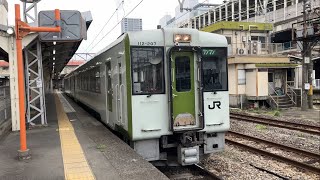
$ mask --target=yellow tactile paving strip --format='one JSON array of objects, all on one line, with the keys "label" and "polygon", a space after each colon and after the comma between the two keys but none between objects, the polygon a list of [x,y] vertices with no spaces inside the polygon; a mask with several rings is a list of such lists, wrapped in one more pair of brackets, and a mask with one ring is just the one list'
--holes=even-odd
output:
[{"label": "yellow tactile paving strip", "polygon": [[67,116],[65,112],[57,94],[55,94],[56,109],[57,113],[59,128],[60,140],[64,166],[65,178],[67,180],[94,180],[95,178],[89,165],[86,159],[80,144],[75,134],[74,129]]}]

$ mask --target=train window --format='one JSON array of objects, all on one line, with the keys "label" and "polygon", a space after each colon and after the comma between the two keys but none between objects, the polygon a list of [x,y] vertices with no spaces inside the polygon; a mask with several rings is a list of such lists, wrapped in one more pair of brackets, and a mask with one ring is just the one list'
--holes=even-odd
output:
[{"label": "train window", "polygon": [[133,90],[133,94],[159,94],[164,93],[164,75],[163,48],[155,47],[133,47],[131,50],[132,72]]},{"label": "train window", "polygon": [[95,69],[91,69],[91,71],[90,69],[88,73],[89,77],[89,81],[88,85],[89,83],[89,88],[88,90],[92,92],[95,92],[96,90],[96,80],[95,73]]},{"label": "train window", "polygon": [[91,69],[86,72],[85,71],[85,75],[81,75],[82,77],[81,84],[82,82],[83,86],[82,89],[88,91],[100,93],[101,92],[100,75],[100,68],[98,67],[94,67],[96,68]]},{"label": "train window", "polygon": [[96,78],[95,83],[95,91],[99,93],[101,92],[100,83],[100,70],[101,69],[97,68],[95,74],[95,80]]},{"label": "train window", "polygon": [[203,50],[202,62],[203,74],[203,85],[204,91],[208,92],[209,91],[222,90],[226,90],[228,89],[227,84],[228,86],[227,67],[227,53],[226,48],[213,48],[211,49]]},{"label": "train window", "polygon": [[190,58],[186,56],[182,56],[175,58],[175,70],[176,88],[177,92],[183,92],[190,91],[191,89],[191,83],[190,64]]}]

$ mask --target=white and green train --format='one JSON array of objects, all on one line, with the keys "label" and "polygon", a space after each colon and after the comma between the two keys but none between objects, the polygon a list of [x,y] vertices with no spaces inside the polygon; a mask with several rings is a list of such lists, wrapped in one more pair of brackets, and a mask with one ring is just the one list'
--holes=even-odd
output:
[{"label": "white and green train", "polygon": [[172,160],[184,165],[197,164],[201,155],[222,151],[225,144],[225,132],[230,128],[229,117],[229,105],[227,63],[227,41],[224,36],[191,29],[168,28],[168,29],[147,30],[136,32],[125,33],[109,46],[104,49],[93,58],[66,76],[64,80],[65,93],[72,97],[97,113],[105,124],[115,131],[119,132],[135,150],[139,154],[148,161],[160,162],[164,161],[168,162]]}]

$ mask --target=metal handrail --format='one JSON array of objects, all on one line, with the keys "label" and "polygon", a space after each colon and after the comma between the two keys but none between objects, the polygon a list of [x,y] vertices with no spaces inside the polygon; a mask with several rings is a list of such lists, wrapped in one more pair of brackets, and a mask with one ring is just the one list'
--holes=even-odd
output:
[{"label": "metal handrail", "polygon": [[[273,91],[278,97],[279,95],[272,86],[270,86],[269,82],[268,85]],[[270,92],[269,95],[271,95]]]},{"label": "metal handrail", "polygon": [[294,81],[287,81],[287,83],[290,87],[294,87],[295,83]]},{"label": "metal handrail", "polygon": [[294,92],[292,88],[287,82],[287,86],[286,84],[287,88],[287,90],[286,94],[295,105],[296,105],[296,101],[294,101],[292,96],[288,94],[288,90],[291,90],[289,91],[295,95],[295,99],[297,99],[297,95],[295,91]]},{"label": "metal handrail", "polygon": [[[272,97],[271,93],[267,93],[269,94],[269,96],[276,105],[276,106],[278,110],[279,105],[277,101]],[[273,90],[273,93],[274,91],[277,96],[278,96],[278,94],[273,87],[272,88],[268,82],[268,86]],[[278,97],[277,98],[278,100]]]}]

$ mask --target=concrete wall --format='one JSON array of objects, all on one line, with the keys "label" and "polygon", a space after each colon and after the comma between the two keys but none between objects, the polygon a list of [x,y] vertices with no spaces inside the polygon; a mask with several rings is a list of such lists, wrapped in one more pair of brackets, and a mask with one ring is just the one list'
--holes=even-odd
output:
[{"label": "concrete wall", "polygon": [[[250,51],[253,42],[250,40],[252,36],[257,36],[261,37],[261,36],[265,37],[265,42],[263,43],[268,43],[268,39],[269,33],[267,32],[252,32],[248,31],[232,30],[219,30],[218,34],[221,34],[229,38],[231,38],[231,44],[229,44],[228,51],[228,55],[230,56],[239,54],[239,50],[243,48],[244,52],[242,55],[251,54],[249,53],[253,54]],[[258,54],[269,54],[266,48],[261,48],[262,46],[262,44],[258,44]],[[272,52],[271,50],[270,53]]]},{"label": "concrete wall", "polygon": [[268,72],[266,71],[264,72],[258,72],[258,96],[268,96],[268,87],[267,89],[268,83]]},{"label": "concrete wall", "polygon": [[230,65],[228,65],[228,78],[229,90],[229,94],[237,94],[236,90],[237,82],[236,65],[234,64]]},{"label": "concrete wall", "polygon": [[7,5],[8,5],[6,1],[7,0],[0,0],[0,24],[7,26],[8,24],[8,11],[7,7],[8,9]]},{"label": "concrete wall", "polygon": [[243,108],[247,106],[247,100],[246,95],[231,95],[230,93],[229,100],[229,106],[232,107],[237,108],[241,108],[242,105]]},{"label": "concrete wall", "polygon": [[281,57],[263,56],[236,56],[234,57],[229,57],[228,59],[228,63],[231,64],[237,63],[246,64],[266,63],[290,63],[290,61],[288,57]]},{"label": "concrete wall", "polygon": [[246,85],[238,85],[238,94],[246,94]]},{"label": "concrete wall", "polygon": [[246,95],[249,96],[255,96],[257,95],[256,88],[257,87],[256,82],[256,69],[250,69],[252,70],[247,70],[246,73]]},{"label": "concrete wall", "polygon": [[[237,94],[246,94],[246,84],[243,84],[239,85],[238,80],[237,78],[237,86],[238,90],[237,88]],[[244,69],[245,69],[245,65],[243,64],[237,64],[237,70]]]}]

